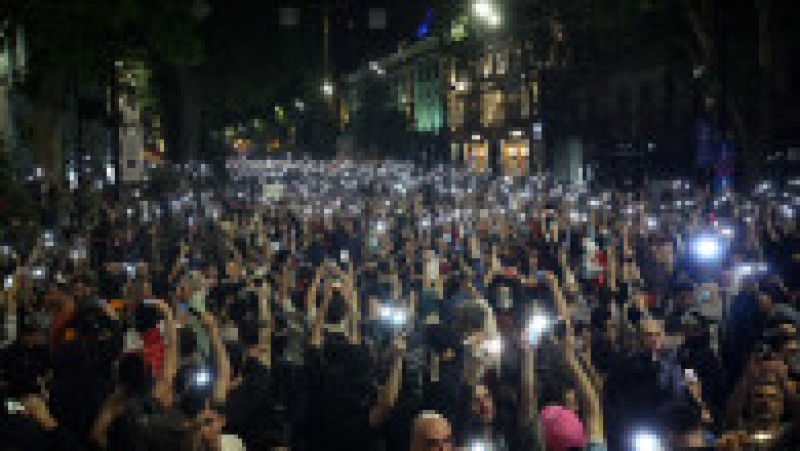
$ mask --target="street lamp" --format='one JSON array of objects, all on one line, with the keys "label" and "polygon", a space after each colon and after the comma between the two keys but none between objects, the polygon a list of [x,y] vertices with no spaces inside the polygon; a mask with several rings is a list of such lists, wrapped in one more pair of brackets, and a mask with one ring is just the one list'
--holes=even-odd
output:
[{"label": "street lamp", "polygon": [[486,22],[490,27],[495,28],[500,26],[502,21],[500,14],[490,0],[476,0],[473,4],[473,14],[478,18]]},{"label": "street lamp", "polygon": [[334,93],[334,87],[332,83],[328,80],[325,80],[322,86],[322,90],[323,94],[327,97],[332,97]]}]

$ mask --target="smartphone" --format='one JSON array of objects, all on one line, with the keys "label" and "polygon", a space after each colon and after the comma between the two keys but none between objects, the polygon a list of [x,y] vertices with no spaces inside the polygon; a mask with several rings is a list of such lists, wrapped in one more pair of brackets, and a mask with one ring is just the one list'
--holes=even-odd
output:
[{"label": "smartphone", "polygon": [[45,275],[45,272],[44,268],[40,267],[32,268],[31,275],[34,280],[40,280],[44,279]]},{"label": "smartphone", "polygon": [[136,268],[135,264],[131,263],[126,263],[124,264],[126,272],[128,273],[129,277],[133,277],[132,278],[136,276]]},{"label": "smartphone", "polygon": [[97,307],[102,309],[105,307],[106,303],[107,302],[103,299],[99,299],[99,297],[96,301],[97,305]]},{"label": "smartphone", "polygon": [[14,288],[13,287],[14,277],[10,275],[5,278],[5,282],[4,285],[6,289]]},{"label": "smartphone", "polygon": [[699,382],[699,379],[697,375],[693,369],[689,368],[686,368],[684,372],[684,377],[687,383],[694,383]]},{"label": "smartphone", "polygon": [[143,305],[155,305],[157,302],[157,300],[155,299],[146,299],[142,300],[142,302]]},{"label": "smartphone", "polygon": [[426,270],[428,278],[433,279],[438,278],[439,272],[439,265],[438,258],[432,258],[427,264]]},{"label": "smartphone", "polygon": [[5,402],[6,410],[8,414],[16,414],[24,411],[24,405],[21,400],[9,398]]},{"label": "smartphone", "polygon": [[343,250],[341,251],[340,252],[340,259],[341,263],[345,263],[345,264],[349,262],[349,251],[347,250]]}]

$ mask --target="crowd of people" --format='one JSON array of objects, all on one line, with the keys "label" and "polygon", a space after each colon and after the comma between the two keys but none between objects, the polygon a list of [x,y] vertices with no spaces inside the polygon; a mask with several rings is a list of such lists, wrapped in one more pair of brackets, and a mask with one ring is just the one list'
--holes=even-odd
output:
[{"label": "crowd of people", "polygon": [[631,192],[583,186],[559,186],[545,177],[491,177],[445,167],[423,170],[401,163],[272,162],[231,167],[231,181],[213,186],[185,179],[166,184],[97,190],[93,185],[77,188],[97,195],[79,203],[77,194],[42,195],[41,233],[31,244],[7,243],[1,247],[3,338],[0,344],[0,448],[11,450],[411,450],[668,450],[693,448],[798,450],[798,276],[797,186],[758,185],[754,190],[712,192],[685,179],[658,183]]}]

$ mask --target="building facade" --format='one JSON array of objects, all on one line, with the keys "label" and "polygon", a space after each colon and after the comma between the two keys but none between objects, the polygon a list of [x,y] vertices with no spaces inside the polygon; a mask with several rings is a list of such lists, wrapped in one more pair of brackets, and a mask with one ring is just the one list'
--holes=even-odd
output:
[{"label": "building facade", "polygon": [[365,101],[366,84],[378,77],[389,86],[394,107],[408,118],[410,131],[415,138],[409,152],[420,155],[418,159],[429,162],[448,162],[462,165],[476,172],[492,172],[508,175],[523,175],[544,168],[544,141],[541,108],[541,87],[539,77],[542,67],[536,58],[531,43],[509,37],[477,38],[451,33],[444,37],[431,37],[408,44],[401,44],[398,51],[382,59],[373,61],[358,71],[343,77],[346,100],[352,115],[356,116]]}]

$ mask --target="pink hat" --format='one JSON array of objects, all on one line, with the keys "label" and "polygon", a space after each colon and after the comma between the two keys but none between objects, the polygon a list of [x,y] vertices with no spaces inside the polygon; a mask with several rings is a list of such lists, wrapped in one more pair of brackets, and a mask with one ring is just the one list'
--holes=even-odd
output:
[{"label": "pink hat", "polygon": [[586,437],[583,425],[579,418],[571,411],[557,405],[547,405],[540,413],[539,419],[547,450],[550,451],[559,451],[574,447],[581,448],[586,444]]}]

